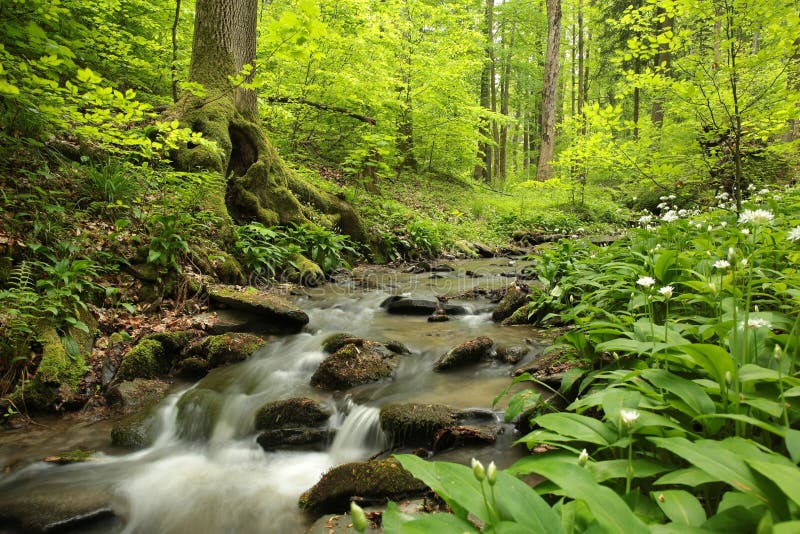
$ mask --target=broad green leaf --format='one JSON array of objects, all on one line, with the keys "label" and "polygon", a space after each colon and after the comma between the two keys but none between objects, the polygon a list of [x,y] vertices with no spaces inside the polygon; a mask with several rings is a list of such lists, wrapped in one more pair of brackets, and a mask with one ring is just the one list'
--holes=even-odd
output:
[{"label": "broad green leaf", "polygon": [[693,382],[661,369],[647,369],[641,372],[641,376],[652,383],[653,385],[679,397],[688,406],[694,411],[694,415],[714,413],[715,409],[714,403],[703,388]]},{"label": "broad green leaf", "polygon": [[709,418],[714,419],[728,419],[743,422],[757,427],[781,437],[784,437],[785,433],[785,429],[768,423],[764,420],[742,414],[728,413],[722,413],[718,414],[711,414],[699,416],[696,419],[701,420]]},{"label": "broad green leaf", "polygon": [[796,504],[800,505],[800,469],[796,466],[789,466],[750,459],[746,459],[747,463],[763,475],[771,480]]},{"label": "broad green leaf", "polygon": [[800,521],[788,521],[775,524],[772,527],[772,534],[795,534],[800,531]]},{"label": "broad green leaf", "polygon": [[800,460],[800,430],[792,429],[786,429],[785,441],[787,450],[793,463],[797,464]]},{"label": "broad green leaf", "polygon": [[704,510],[698,499],[690,493],[684,490],[665,490],[660,492],[651,492],[650,495],[664,513],[672,522],[687,525],[698,527],[704,523],[707,518]]},{"label": "broad green leaf", "polygon": [[425,483],[443,499],[459,517],[466,518],[467,511],[484,521],[488,521],[490,517],[484,502],[484,497],[479,483],[473,474],[473,470],[465,466],[446,462],[430,462],[409,454],[400,454],[395,456],[402,466],[414,476]]},{"label": "broad green leaf", "polygon": [[479,532],[471,523],[454,515],[443,513],[420,516],[401,513],[394,502],[390,502],[383,516],[383,529],[386,534],[428,534],[432,532],[442,532],[475,533]]},{"label": "broad green leaf", "polygon": [[[585,467],[591,472],[594,479],[597,483],[612,479],[626,477],[629,463],[628,460],[621,459],[617,460],[610,460],[595,462],[588,462]],[[632,464],[635,478],[648,478],[672,469],[673,466],[664,464],[656,461],[644,459],[633,459]]]},{"label": "broad green leaf", "polygon": [[617,440],[617,433],[596,419],[572,413],[554,413],[543,415],[532,419],[534,423],[544,428],[578,440],[601,445],[607,445]]},{"label": "broad green leaf", "polygon": [[512,519],[526,528],[528,532],[548,533],[557,534],[562,532],[560,518],[537,492],[525,483],[514,476],[501,470],[497,475],[497,482],[494,489],[498,511],[502,519]]},{"label": "broad green leaf", "polygon": [[735,369],[733,359],[725,349],[716,345],[704,344],[691,344],[678,347],[692,362],[701,367],[719,383],[724,384],[726,373],[734,374]]},{"label": "broad green leaf", "polygon": [[772,483],[767,483],[756,478],[750,468],[742,457],[733,453],[718,442],[709,440],[703,440],[691,442],[684,438],[669,438],[649,437],[648,439],[659,447],[683,458],[695,466],[720,480],[745,493],[750,493],[774,508],[780,508],[782,496]]},{"label": "broad green leaf", "polygon": [[[526,472],[538,474],[545,477],[557,485],[571,498],[582,500],[587,504],[602,528],[612,532],[623,532],[630,533],[647,532],[647,528],[630,509],[623,499],[612,490],[595,482],[590,472],[584,468],[556,456],[542,455],[528,458],[524,465]],[[516,463],[510,470],[517,472],[521,472]]]}]

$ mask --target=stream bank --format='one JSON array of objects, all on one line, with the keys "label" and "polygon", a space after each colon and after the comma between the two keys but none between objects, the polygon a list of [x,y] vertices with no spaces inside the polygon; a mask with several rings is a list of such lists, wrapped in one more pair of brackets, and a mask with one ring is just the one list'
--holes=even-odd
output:
[{"label": "stream bank", "polygon": [[[42,431],[43,444],[32,440],[15,463],[21,466],[0,479],[0,507],[26,523],[6,521],[5,529],[49,529],[68,512],[81,512],[70,517],[78,523],[60,526],[61,531],[146,532],[236,531],[241,532],[303,532],[314,518],[299,511],[297,497],[319,481],[320,475],[334,466],[387,454],[391,437],[381,426],[381,410],[389,404],[444,405],[458,411],[483,414],[496,429],[495,438],[437,452],[433,458],[466,463],[473,457],[505,467],[526,451],[511,449],[516,436],[513,427],[502,423],[502,412],[492,408],[492,400],[508,383],[512,371],[538,357],[549,340],[550,333],[527,326],[504,327],[491,320],[495,305],[488,296],[505,287],[525,265],[505,258],[446,262],[452,270],[399,272],[384,268],[356,269],[353,274],[295,297],[292,302],[308,314],[309,324],[299,333],[272,338],[243,362],[216,368],[199,381],[176,383],[172,393],[157,407],[158,430],[152,446],[129,454],[110,446],[108,421],[57,429],[64,437],[57,448]],[[324,391],[311,385],[309,379],[328,356],[322,348],[325,339],[342,332],[367,340],[398,340],[411,352],[398,357],[389,379],[372,381],[344,390]],[[321,447],[266,450],[259,444],[254,415],[268,402],[298,397],[311,398],[330,413],[325,425],[334,437]],[[513,365],[496,359],[484,359],[443,372],[433,371],[438,359],[458,345],[483,336],[489,338],[493,347],[524,346],[530,350]],[[398,296],[418,301],[447,303],[463,311],[443,322],[430,322],[427,315],[390,313],[381,303]],[[68,448],[89,448],[97,451],[88,462],[62,465],[30,461],[59,453]],[[0,457],[7,466],[9,455],[8,439],[3,438]],[[412,450],[420,445],[400,443],[395,450]],[[423,445],[429,455],[435,447],[429,443]]]}]

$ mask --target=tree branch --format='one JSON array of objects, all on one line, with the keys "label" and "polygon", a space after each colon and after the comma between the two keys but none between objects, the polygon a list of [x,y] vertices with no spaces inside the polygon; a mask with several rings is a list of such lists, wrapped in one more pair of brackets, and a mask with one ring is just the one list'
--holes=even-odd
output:
[{"label": "tree branch", "polygon": [[267,100],[270,104],[300,104],[316,108],[321,110],[339,113],[369,124],[374,126],[376,123],[376,119],[352,111],[341,107],[329,105],[307,100],[301,97],[268,97]]}]

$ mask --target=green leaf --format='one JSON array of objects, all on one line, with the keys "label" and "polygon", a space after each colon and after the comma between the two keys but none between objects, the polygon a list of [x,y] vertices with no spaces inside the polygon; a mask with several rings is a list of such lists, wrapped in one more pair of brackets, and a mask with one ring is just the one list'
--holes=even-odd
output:
[{"label": "green leaf", "polygon": [[715,412],[715,407],[714,403],[703,388],[693,382],[661,369],[647,369],[642,371],[641,376],[650,382],[656,387],[666,390],[668,393],[676,395],[692,409],[694,413],[691,415],[708,414]]},{"label": "green leaf", "polygon": [[666,451],[676,454],[700,469],[735,488],[742,492],[751,494],[773,507],[780,507],[782,498],[777,489],[770,483],[757,479],[743,458],[723,446],[720,442],[709,440],[703,440],[692,442],[680,437],[670,438],[648,437],[647,439]]},{"label": "green leaf", "polygon": [[797,464],[800,460],[800,430],[792,429],[786,429],[785,440],[787,450],[793,463]]},{"label": "green leaf", "polygon": [[700,527],[707,519],[704,509],[698,499],[690,493],[684,490],[665,490],[660,492],[651,492],[650,495],[664,513],[672,522],[687,525]]},{"label": "green leaf", "polygon": [[790,466],[750,459],[746,459],[747,463],[763,475],[771,480],[796,504],[800,505],[800,469],[796,466]]},{"label": "green leaf", "polygon": [[451,508],[456,515],[466,518],[467,510],[483,521],[490,521],[490,516],[484,502],[484,498],[480,486],[471,469],[465,466],[446,462],[430,462],[423,460],[416,456],[407,454],[400,454],[394,456],[408,472],[426,484],[442,498]]},{"label": "green leaf", "polygon": [[725,379],[726,373],[734,374],[735,369],[733,359],[725,349],[716,345],[704,344],[691,344],[678,347],[693,363],[703,368],[717,383],[721,384],[725,383]]},{"label": "green leaf", "polygon": [[773,525],[772,530],[772,534],[795,534],[800,531],[800,521],[790,521],[778,523]]},{"label": "green leaf", "polygon": [[533,422],[542,427],[561,434],[578,440],[605,446],[617,440],[617,433],[601,422],[596,419],[572,413],[553,413],[543,415],[535,418]]},{"label": "green leaf", "polygon": [[[648,532],[647,528],[630,509],[623,499],[612,490],[595,482],[590,472],[577,464],[562,457],[550,455],[542,455],[524,459],[524,470],[530,473],[536,473],[545,477],[560,487],[570,498],[584,500],[601,526],[610,532],[641,533]],[[517,463],[510,469],[516,472],[522,472]]]},{"label": "green leaf", "polygon": [[[558,534],[563,532],[560,518],[534,489],[514,476],[501,470],[497,475],[497,482],[494,488],[497,507],[502,519],[512,519],[524,527],[526,532],[549,533]],[[513,532],[508,525],[502,529],[497,529],[498,532]]]},{"label": "green leaf", "polygon": [[[592,474],[595,481],[602,482],[612,479],[624,478],[627,476],[629,461],[622,459],[586,463],[586,467]],[[666,471],[670,471],[674,466],[664,464],[656,461],[644,459],[633,459],[632,464],[635,478],[648,478]]]}]

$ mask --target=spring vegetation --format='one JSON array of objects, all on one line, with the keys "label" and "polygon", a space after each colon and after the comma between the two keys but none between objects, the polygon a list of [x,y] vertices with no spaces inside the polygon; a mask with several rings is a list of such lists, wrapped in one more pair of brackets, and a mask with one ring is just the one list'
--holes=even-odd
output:
[{"label": "spring vegetation", "polygon": [[[469,467],[399,455],[397,461],[446,501],[453,514],[406,516],[392,504],[382,518],[386,532],[797,532],[800,528],[800,194],[796,186],[800,129],[800,22],[796,3],[776,0],[476,1],[256,0],[5,0],[0,6],[0,403],[4,418],[70,408],[63,398],[103,393],[92,373],[105,348],[128,345],[169,318],[196,312],[199,289],[211,281],[264,287],[288,280],[313,284],[358,262],[396,263],[522,243],[551,242],[535,249],[536,275],[527,309],[528,322],[564,330],[551,350],[577,362],[554,391],[541,389],[532,374],[520,374],[499,398],[510,399],[506,417],[528,428],[521,440],[533,453],[503,472],[477,463]],[[590,236],[619,235],[609,246],[593,245]],[[531,473],[546,479],[532,488],[517,477]],[[355,527],[366,526],[356,506]]]}]

